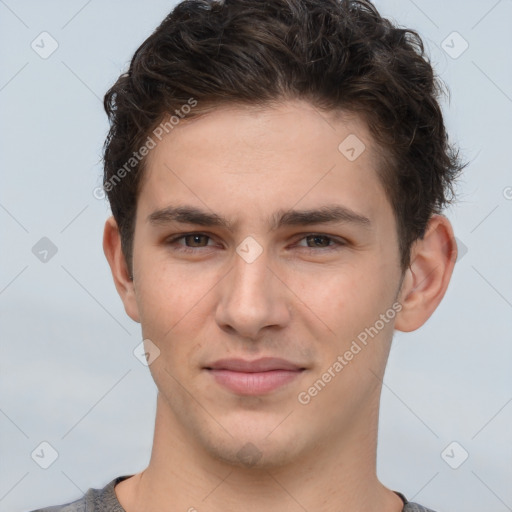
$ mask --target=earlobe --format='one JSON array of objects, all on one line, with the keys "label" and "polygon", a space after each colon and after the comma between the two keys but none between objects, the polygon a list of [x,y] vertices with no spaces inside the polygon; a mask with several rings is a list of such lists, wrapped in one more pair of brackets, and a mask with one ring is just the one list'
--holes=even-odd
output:
[{"label": "earlobe", "polygon": [[122,250],[120,233],[116,221],[112,215],[105,223],[103,242],[103,250],[112,272],[114,283],[124,305],[126,313],[136,322],[140,322],[137,304],[135,294],[134,284],[132,279]]},{"label": "earlobe", "polygon": [[396,318],[395,329],[406,332],[415,330],[422,326],[434,312],[446,292],[454,267],[457,254],[457,248],[450,222],[446,217],[437,214],[432,216],[428,224],[424,237],[415,241],[411,250],[411,264],[405,273],[398,300],[402,304],[402,309]]}]

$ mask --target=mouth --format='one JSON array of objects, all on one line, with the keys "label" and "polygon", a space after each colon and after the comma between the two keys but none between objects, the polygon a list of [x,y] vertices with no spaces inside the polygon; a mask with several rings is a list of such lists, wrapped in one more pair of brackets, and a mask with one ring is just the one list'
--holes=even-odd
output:
[{"label": "mouth", "polygon": [[214,379],[218,384],[226,388],[235,394],[256,396],[269,393],[278,389],[298,378],[306,369],[306,368],[286,360],[278,358],[271,358],[267,357],[253,361],[249,361],[241,359],[223,359],[209,365],[204,368]]}]

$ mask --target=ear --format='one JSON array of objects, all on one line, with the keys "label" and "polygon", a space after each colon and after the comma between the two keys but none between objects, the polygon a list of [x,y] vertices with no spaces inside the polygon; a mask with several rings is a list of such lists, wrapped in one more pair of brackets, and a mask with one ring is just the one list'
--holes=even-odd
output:
[{"label": "ear", "polygon": [[411,249],[411,264],[405,273],[398,299],[403,308],[396,317],[395,329],[406,332],[415,330],[422,326],[434,312],[445,294],[452,274],[457,256],[457,247],[451,224],[446,217],[437,214],[432,216],[427,226],[424,237],[415,241]]},{"label": "ear", "polygon": [[136,322],[140,322],[139,314],[137,305],[133,280],[130,277],[130,273],[122,250],[120,233],[116,221],[112,215],[105,223],[103,242],[103,250],[111,269],[112,274],[117,291],[120,296],[125,308],[126,313]]}]

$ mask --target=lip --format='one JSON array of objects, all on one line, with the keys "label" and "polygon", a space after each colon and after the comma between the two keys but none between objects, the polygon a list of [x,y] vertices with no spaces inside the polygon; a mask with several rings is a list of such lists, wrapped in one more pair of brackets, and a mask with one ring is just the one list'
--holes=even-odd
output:
[{"label": "lip", "polygon": [[284,370],[295,371],[305,369],[301,366],[284,359],[272,357],[266,357],[250,361],[238,358],[228,359],[221,359],[205,367],[206,369],[225,370],[250,373],[263,372],[274,370]]},{"label": "lip", "polygon": [[299,377],[305,369],[304,367],[283,359],[279,358],[266,357],[251,361],[240,359],[222,359],[208,365],[204,369],[211,374],[217,383],[237,394],[254,396],[269,393],[289,383]]}]

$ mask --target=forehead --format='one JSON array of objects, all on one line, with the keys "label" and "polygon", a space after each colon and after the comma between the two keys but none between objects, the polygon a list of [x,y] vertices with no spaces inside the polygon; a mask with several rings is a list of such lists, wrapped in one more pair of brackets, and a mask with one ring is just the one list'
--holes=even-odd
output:
[{"label": "forehead", "polygon": [[300,101],[288,101],[269,107],[223,106],[201,116],[183,120],[165,135],[148,155],[139,200],[140,209],[148,213],[150,208],[165,207],[167,203],[192,203],[216,212],[221,211],[227,216],[257,215],[268,220],[270,211],[297,206],[304,208],[317,208],[321,203],[340,204],[369,217],[376,216],[387,201],[377,170],[379,165],[379,153],[362,118],[342,112],[321,112],[309,103]]}]

